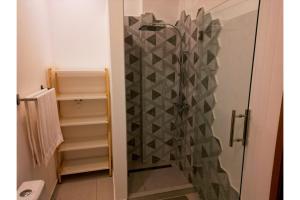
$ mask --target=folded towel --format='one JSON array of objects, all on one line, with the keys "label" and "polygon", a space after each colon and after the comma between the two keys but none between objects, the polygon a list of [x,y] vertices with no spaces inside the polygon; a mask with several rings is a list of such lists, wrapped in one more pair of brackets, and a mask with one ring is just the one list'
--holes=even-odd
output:
[{"label": "folded towel", "polygon": [[34,166],[39,166],[42,164],[47,165],[54,153],[57,147],[63,142],[63,138],[60,126],[57,106],[56,99],[55,90],[54,88],[44,92],[40,93],[34,97],[38,99],[35,101],[26,101],[25,105],[27,116],[27,123],[28,137],[33,159]]}]

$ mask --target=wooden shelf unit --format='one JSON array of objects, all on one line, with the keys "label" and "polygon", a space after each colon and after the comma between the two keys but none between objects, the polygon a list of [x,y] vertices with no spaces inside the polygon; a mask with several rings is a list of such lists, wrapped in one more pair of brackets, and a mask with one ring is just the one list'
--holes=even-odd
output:
[{"label": "wooden shelf unit", "polygon": [[[76,133],[77,137],[73,138],[72,134],[61,144],[57,150],[57,173],[59,182],[61,182],[61,176],[65,175],[102,170],[108,170],[111,177],[112,173],[112,162],[111,131],[110,91],[109,82],[109,74],[107,69],[102,70],[98,69],[74,69],[50,68],[48,71],[48,88],[56,88],[56,94],[60,120],[63,136],[65,128],[82,126],[81,131]],[[84,131],[87,126],[107,126],[104,129],[99,127],[99,132],[93,133],[89,133],[88,129]],[[97,157],[93,152],[91,156],[86,156],[90,150],[104,151],[104,156],[102,152]],[[101,106],[102,106],[105,113],[98,113]],[[75,156],[83,152],[84,157],[77,157]],[[71,159],[64,154],[72,154]],[[63,106],[67,106],[68,109],[63,109]],[[84,102],[84,106],[81,106],[82,102]],[[90,109],[86,109],[88,105]],[[75,112],[77,116],[73,116]],[[79,112],[82,116],[78,116]],[[77,129],[73,129],[73,133]],[[94,111],[93,114],[89,112]]]}]

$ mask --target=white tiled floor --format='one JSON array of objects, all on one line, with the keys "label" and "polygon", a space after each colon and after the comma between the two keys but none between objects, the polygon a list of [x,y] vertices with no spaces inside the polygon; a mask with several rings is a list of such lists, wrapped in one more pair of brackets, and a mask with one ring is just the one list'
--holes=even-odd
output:
[{"label": "white tiled floor", "polygon": [[[94,172],[92,173],[88,173],[66,176],[63,177],[61,184],[57,184],[55,191],[53,195],[52,200],[113,200],[113,185],[112,178],[107,175],[107,173],[99,172]],[[149,170],[140,172],[130,173],[129,178],[129,188],[130,192],[137,192],[146,191],[181,185],[188,184],[188,182],[181,172],[175,167],[168,168],[164,168],[155,170]],[[185,196],[190,200],[198,200],[197,193],[192,193]]]},{"label": "white tiled floor", "polygon": [[53,195],[52,200],[113,200],[113,185],[112,178],[107,175],[107,173],[99,172],[94,172],[92,173],[78,174],[76,175],[64,176],[61,184],[57,184],[55,191]]}]

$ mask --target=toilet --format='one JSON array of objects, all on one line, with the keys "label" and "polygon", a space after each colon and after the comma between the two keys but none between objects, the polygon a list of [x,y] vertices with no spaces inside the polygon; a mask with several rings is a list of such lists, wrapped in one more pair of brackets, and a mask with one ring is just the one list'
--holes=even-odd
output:
[{"label": "toilet", "polygon": [[32,180],[34,181],[29,181],[23,182],[20,186],[17,191],[17,200],[39,200],[39,198],[41,194],[45,184],[46,183],[42,180]]}]

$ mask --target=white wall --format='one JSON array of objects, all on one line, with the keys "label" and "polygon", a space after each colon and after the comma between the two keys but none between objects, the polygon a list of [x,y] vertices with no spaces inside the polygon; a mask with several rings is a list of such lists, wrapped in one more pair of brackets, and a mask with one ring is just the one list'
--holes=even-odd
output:
[{"label": "white wall", "polygon": [[252,11],[257,10],[258,0],[195,0],[135,0],[124,0],[124,16],[138,16],[146,12],[150,12],[154,13],[157,19],[161,19],[169,23],[174,24],[178,20],[180,15],[183,10],[193,18],[195,18],[199,8],[204,7],[206,11],[210,11],[215,18],[220,18],[223,20],[228,20],[239,16]]},{"label": "white wall", "polygon": [[130,0],[124,0],[124,16],[139,16],[144,13],[150,12],[154,14],[157,19],[163,20],[168,23],[175,24],[175,23],[178,19],[178,10],[179,2],[180,0]]},{"label": "white wall", "polygon": [[143,7],[143,12],[149,12],[154,13],[155,17],[160,20],[163,20],[168,23],[175,24],[175,23],[179,18],[178,19],[179,0],[144,0]]},{"label": "white wall", "polygon": [[61,1],[49,1],[50,5],[50,18],[51,32],[53,47],[53,63],[55,66],[74,67],[103,67],[110,64],[109,58],[108,19],[107,0],[65,0]]},{"label": "white wall", "polygon": [[140,16],[143,12],[143,0],[124,0],[124,16]]},{"label": "white wall", "polygon": [[[52,53],[49,24],[48,20],[48,7],[47,0],[18,0],[17,15],[17,26],[18,30],[17,35],[17,91],[21,96],[25,96],[40,89],[40,85],[42,84],[46,85],[46,70],[52,63]],[[31,154],[28,143],[27,136],[27,132],[24,111],[24,104],[22,103],[17,109],[17,188],[23,181],[27,181],[37,179],[43,179],[46,184],[41,199],[50,199],[52,191],[53,191],[56,183],[56,171],[54,159],[50,161],[49,166],[35,168],[33,167]]]},{"label": "white wall", "polygon": [[123,20],[124,16],[123,5],[123,0],[115,0],[113,1],[109,1],[109,18],[110,36],[111,66],[110,71],[111,76],[112,116],[112,134],[113,156],[113,170],[114,192],[114,200],[122,200],[127,199],[127,149],[126,114],[125,84],[124,45],[124,24]]},{"label": "white wall", "polygon": [[281,101],[283,93],[283,0],[262,0],[261,5],[259,20],[258,34],[253,75],[253,82],[250,101],[251,116],[249,133],[248,146],[246,150],[245,165],[242,192],[242,200],[265,199],[269,199],[275,149],[278,125],[280,113]]},{"label": "white wall", "polygon": [[197,14],[197,10],[202,7],[204,8],[206,12],[210,12],[214,17],[214,18],[218,18],[222,20],[228,20],[239,16],[252,11],[257,10],[258,2],[258,0],[180,0],[179,3],[179,12],[181,12],[183,8],[193,19]]}]

